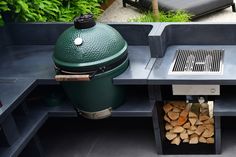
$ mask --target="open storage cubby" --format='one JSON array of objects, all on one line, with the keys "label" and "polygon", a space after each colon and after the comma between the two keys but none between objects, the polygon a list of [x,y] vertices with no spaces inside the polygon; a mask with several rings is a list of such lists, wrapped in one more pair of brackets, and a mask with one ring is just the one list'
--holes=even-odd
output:
[{"label": "open storage cubby", "polygon": [[[134,136],[132,140],[142,140],[139,134],[139,125],[143,130],[142,125],[146,126],[148,123],[148,128],[144,127],[144,131],[148,134],[144,134],[142,130],[141,132],[142,136],[149,138],[153,140],[150,144],[152,147],[154,143],[151,117],[152,115],[153,105],[149,104],[148,89],[146,85],[130,85],[124,86],[128,89],[126,90],[127,96],[124,104],[117,108],[113,110],[112,116],[113,117],[98,121],[94,121],[86,119],[80,116],[78,118],[70,102],[66,96],[63,89],[60,85],[42,85],[35,88],[30,95],[26,98],[26,105],[29,111],[45,111],[45,112],[49,118],[50,124],[46,123],[39,132],[40,141],[42,142],[42,145],[46,151],[51,151],[55,150],[54,141],[54,135],[57,136],[56,139],[60,139],[66,131],[67,132],[68,138],[72,138],[69,141],[64,138],[55,143],[65,142],[63,146],[64,151],[72,150],[70,145],[73,140],[72,139],[79,138],[75,141],[80,141],[81,145],[73,151],[78,152],[83,152],[83,145],[87,145],[90,146],[90,142],[94,142],[87,139],[88,138],[102,134],[102,138],[107,137],[106,132],[109,134],[121,134],[122,136],[116,138],[118,139],[121,137],[124,141],[130,137]],[[16,123],[19,124],[18,119],[24,123],[28,123],[25,117],[29,117],[30,114],[21,114],[22,106],[19,106],[13,113],[14,118],[17,118]],[[21,156],[27,157],[31,149],[35,147],[35,143],[32,143],[32,139],[23,147],[25,148],[22,152]],[[58,101],[58,104],[53,103],[53,105],[50,104],[47,98],[51,96],[52,92],[58,94],[63,98]],[[127,131],[126,127],[137,131],[137,135],[133,132],[125,132]],[[108,140],[108,142],[114,143],[113,138],[108,138],[113,140],[112,141]],[[61,128],[63,121],[67,121],[63,124],[63,128]],[[91,140],[96,140],[96,138],[91,138]],[[22,123],[21,126],[26,126]],[[93,134],[96,129],[96,134]],[[22,117],[23,121],[19,119]],[[121,150],[124,148],[120,146]],[[84,142],[83,138],[86,137]],[[125,125],[119,125],[123,123]],[[138,125],[134,125],[135,122]],[[119,142],[115,143],[119,145]],[[139,146],[138,142],[134,142],[138,144]],[[65,144],[67,146],[64,148]],[[56,147],[58,147],[56,143]]]},{"label": "open storage cubby", "polygon": [[[162,146],[162,150],[163,154],[215,154],[215,144],[200,144],[202,143],[196,144],[180,143],[180,145],[172,145],[170,141],[166,139],[165,134],[166,133],[165,128],[165,122],[163,118],[164,116],[164,112],[162,108],[164,104],[164,102],[156,102],[159,122],[159,130],[158,130],[160,134],[160,141]],[[178,100],[177,98],[176,100]]]},{"label": "open storage cubby", "polygon": [[148,89],[146,85],[129,85],[125,86],[127,90],[126,93],[126,98],[124,104],[117,108],[112,111],[112,116],[118,117],[116,116],[141,117],[151,117],[152,115],[153,104],[150,104],[149,99],[148,93]]},{"label": "open storage cubby", "polygon": [[[156,105],[157,114],[158,126],[155,130],[159,136],[159,141],[156,143],[160,142],[160,146],[159,149],[161,149],[160,153],[165,154],[215,154],[220,151],[215,149],[220,149],[219,144],[220,140],[218,139],[221,138],[220,132],[220,128],[219,128],[215,126],[220,126],[218,119],[217,120],[215,116],[214,119],[215,122],[214,127],[214,133],[215,143],[213,144],[205,144],[201,143],[195,144],[184,143],[182,142],[178,145],[171,144],[171,140],[170,142],[165,136],[166,131],[165,129],[165,125],[166,121],[164,119],[165,111],[164,113],[163,106],[164,104],[169,101],[185,101],[187,97],[183,96],[176,96],[172,95],[172,87],[168,85],[166,85],[161,87],[161,91],[162,95],[161,100],[156,101],[155,105]],[[214,97],[209,97],[209,100],[214,100]]]},{"label": "open storage cubby", "polygon": [[15,111],[13,111],[12,116],[13,117],[16,124],[16,127],[14,131],[15,132],[19,134],[19,136],[12,144],[7,147],[2,147],[0,150],[0,156],[18,156],[20,152],[21,152],[38,130],[44,123],[47,118],[47,114],[45,112],[36,110],[29,110],[29,113],[22,112],[22,105],[21,105],[17,107]]},{"label": "open storage cubby", "polygon": [[215,116],[236,116],[236,104],[235,106],[236,101],[235,92],[236,86],[234,85],[235,86],[229,85],[231,86],[223,85],[225,86],[221,86],[221,95],[215,98],[215,103],[214,112]]},{"label": "open storage cubby", "polygon": [[[35,89],[32,93],[28,100],[28,104],[29,108],[36,108],[41,109],[47,111],[49,116],[56,117],[76,117],[77,115],[73,107],[73,105],[69,100],[65,94],[63,88],[62,89],[60,85],[55,85],[49,86],[49,87],[45,85],[46,86],[40,86]],[[126,98],[124,103],[120,106],[119,107],[112,110],[112,116],[115,117],[150,117],[152,116],[153,104],[150,104],[149,100],[148,91],[148,87],[145,85],[126,85]],[[56,102],[54,100],[54,96],[51,95],[54,93],[57,95],[57,98],[61,98]],[[38,95],[42,95],[39,98]]]}]

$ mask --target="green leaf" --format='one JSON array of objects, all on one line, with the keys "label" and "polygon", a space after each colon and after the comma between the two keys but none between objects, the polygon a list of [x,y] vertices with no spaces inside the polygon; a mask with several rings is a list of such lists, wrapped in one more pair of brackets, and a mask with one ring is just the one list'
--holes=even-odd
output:
[{"label": "green leaf", "polygon": [[0,13],[0,25],[1,27],[4,26],[4,21]]},{"label": "green leaf", "polygon": [[4,0],[0,0],[0,12],[10,11],[14,14],[15,13],[14,17],[21,21],[38,21],[42,22],[47,21],[57,21],[72,22],[75,17],[80,15],[83,14],[90,13],[94,14],[95,18],[99,16],[102,12],[101,8],[100,7],[100,2],[103,0]]}]

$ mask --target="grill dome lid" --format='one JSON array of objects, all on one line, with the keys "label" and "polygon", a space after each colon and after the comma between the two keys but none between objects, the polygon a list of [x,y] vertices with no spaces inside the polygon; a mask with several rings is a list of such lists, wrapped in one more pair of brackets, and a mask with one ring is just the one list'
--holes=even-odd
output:
[{"label": "grill dome lid", "polygon": [[113,28],[105,24],[97,23],[94,22],[92,15],[88,14],[89,15],[83,15],[75,19],[74,25],[62,33],[58,39],[56,43],[53,55],[53,59],[56,66],[61,69],[69,71],[79,71],[94,70],[100,67],[108,65],[118,61],[119,59],[124,58],[124,54],[127,54],[127,43],[119,33]]}]

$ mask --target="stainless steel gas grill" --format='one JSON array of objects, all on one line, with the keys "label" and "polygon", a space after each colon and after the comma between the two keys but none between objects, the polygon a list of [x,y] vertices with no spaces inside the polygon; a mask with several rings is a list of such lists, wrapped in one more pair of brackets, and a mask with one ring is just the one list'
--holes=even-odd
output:
[{"label": "stainless steel gas grill", "polygon": [[223,49],[219,50],[215,49],[211,50],[203,49],[192,50],[184,49],[178,49],[177,51],[176,49],[176,54],[169,71],[169,74],[173,74],[188,75],[186,74],[192,75],[196,75],[194,74],[201,75],[223,74],[223,63],[224,51]]}]

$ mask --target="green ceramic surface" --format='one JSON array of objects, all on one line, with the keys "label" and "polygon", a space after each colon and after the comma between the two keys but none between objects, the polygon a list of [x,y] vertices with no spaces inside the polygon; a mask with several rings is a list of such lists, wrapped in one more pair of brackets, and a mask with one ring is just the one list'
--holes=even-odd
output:
[{"label": "green ceramic surface", "polygon": [[[86,29],[77,29],[73,26],[71,27],[61,34],[56,44],[53,56],[53,59],[56,65],[63,70],[72,71],[89,68],[95,68],[99,66],[107,65],[119,59],[122,55],[127,49],[127,43],[119,33],[113,28],[107,25],[103,24],[97,23],[94,27]],[[79,47],[75,45],[74,40],[78,37],[82,39],[82,43]]]}]

